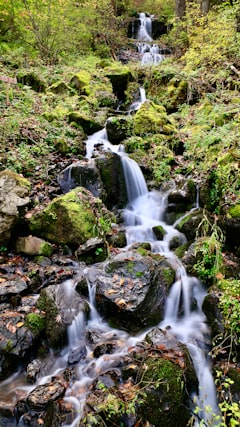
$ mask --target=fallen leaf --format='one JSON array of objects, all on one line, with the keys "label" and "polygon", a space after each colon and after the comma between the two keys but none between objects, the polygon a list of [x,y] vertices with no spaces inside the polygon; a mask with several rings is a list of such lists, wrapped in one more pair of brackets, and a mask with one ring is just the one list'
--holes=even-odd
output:
[{"label": "fallen leaf", "polygon": [[19,328],[23,326],[24,324],[25,323],[21,321],[19,322],[15,325]]}]

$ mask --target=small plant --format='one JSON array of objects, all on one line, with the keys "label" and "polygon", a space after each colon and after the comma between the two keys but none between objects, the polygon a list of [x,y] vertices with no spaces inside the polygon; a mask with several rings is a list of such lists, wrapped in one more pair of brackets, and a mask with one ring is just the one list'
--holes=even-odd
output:
[{"label": "small plant", "polygon": [[198,257],[198,261],[194,264],[194,268],[202,280],[211,280],[215,281],[218,273],[222,264],[222,245],[224,238],[222,231],[214,221],[213,225],[209,220],[205,214],[204,214],[201,222],[198,227],[197,234],[198,241],[195,247],[195,253]]},{"label": "small plant", "polygon": [[103,248],[99,247],[97,248],[96,249],[95,254],[98,256],[102,254],[103,252]]}]

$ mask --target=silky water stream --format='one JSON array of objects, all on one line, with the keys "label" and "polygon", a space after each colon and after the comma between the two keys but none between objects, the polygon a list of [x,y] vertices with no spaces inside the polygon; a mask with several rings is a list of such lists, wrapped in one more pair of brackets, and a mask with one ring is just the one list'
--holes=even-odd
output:
[{"label": "silky water stream", "polygon": [[[215,388],[205,345],[205,339],[209,332],[204,313],[201,308],[205,292],[204,288],[197,278],[188,276],[183,265],[170,249],[170,241],[175,235],[184,242],[186,238],[176,230],[175,225],[165,224],[164,217],[167,206],[168,191],[149,191],[142,173],[138,165],[123,152],[119,146],[112,146],[108,140],[105,129],[91,136],[86,142],[86,158],[91,159],[96,146],[102,146],[106,150],[111,150],[118,153],[121,159],[124,172],[128,196],[128,203],[123,213],[127,237],[127,248],[135,242],[149,242],[153,252],[163,255],[171,264],[176,272],[176,281],[172,286],[166,303],[164,320],[158,325],[161,329],[171,328],[171,333],[186,345],[192,358],[199,384],[198,394],[192,398],[200,408],[210,407],[210,411],[203,410],[197,414],[194,426],[198,426],[200,419],[204,420],[204,426],[209,427],[214,426],[214,420],[213,413],[218,413]],[[66,315],[68,319],[68,346],[58,355],[51,354],[46,363],[36,384],[27,387],[23,374],[15,374],[0,385],[0,391],[16,403],[20,397],[32,391],[37,385],[49,383],[53,377],[61,374],[68,366],[69,359],[76,349],[84,352],[84,356],[75,366],[75,377],[65,393],[64,402],[74,407],[74,416],[61,427],[77,427],[82,416],[84,407],[91,385],[98,376],[111,368],[118,359],[128,352],[128,348],[134,345],[145,337],[147,331],[134,337],[124,331],[113,329],[99,314],[95,305],[95,278],[88,275],[88,296],[90,313],[87,319],[81,310],[77,310],[76,302],[79,296],[75,289],[80,275],[87,277],[88,266],[80,270],[76,267],[76,280],[68,280],[62,284],[59,298],[64,298],[66,305]],[[112,354],[94,358],[91,349],[85,344],[85,337],[88,331],[97,331],[103,341],[114,336],[118,343],[117,350]],[[159,242],[151,229],[157,225],[162,225],[165,231],[164,239]],[[5,426],[10,427],[17,425],[15,420],[11,423],[6,423]],[[20,417],[18,426],[25,425]]]}]

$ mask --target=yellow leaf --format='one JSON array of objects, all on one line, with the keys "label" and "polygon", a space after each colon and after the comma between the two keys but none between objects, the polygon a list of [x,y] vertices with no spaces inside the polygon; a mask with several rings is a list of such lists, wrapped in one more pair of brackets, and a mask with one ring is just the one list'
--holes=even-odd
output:
[{"label": "yellow leaf", "polygon": [[15,325],[19,328],[23,326],[24,324],[25,323],[21,321],[19,322]]}]

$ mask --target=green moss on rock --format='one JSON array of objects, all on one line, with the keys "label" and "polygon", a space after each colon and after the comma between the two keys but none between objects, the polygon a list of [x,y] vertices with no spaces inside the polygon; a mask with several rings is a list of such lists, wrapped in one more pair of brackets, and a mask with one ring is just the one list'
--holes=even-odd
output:
[{"label": "green moss on rock", "polygon": [[161,106],[157,105],[150,101],[146,101],[139,109],[134,117],[134,130],[135,134],[139,136],[151,134],[167,134],[167,135],[175,133],[176,129],[174,125],[167,115],[165,108]]},{"label": "green moss on rock", "polygon": [[240,204],[238,204],[230,208],[229,212],[232,218],[239,218],[240,216]]},{"label": "green moss on rock", "polygon": [[[59,244],[78,245],[85,242],[96,235],[101,227],[101,223],[97,223],[96,214],[101,214],[103,207],[102,203],[97,201],[88,190],[82,188],[82,187],[78,187],[62,196],[56,198],[42,211],[31,217],[29,221],[29,228],[33,234],[44,237],[48,240]],[[104,220],[104,215],[101,216]]]},{"label": "green moss on rock", "polygon": [[187,422],[188,416],[186,409],[184,408],[185,392],[183,386],[183,371],[179,366],[168,360],[162,358],[150,360],[150,358],[145,361],[141,379],[145,388],[145,397],[141,405],[140,410],[143,419],[149,422],[155,426],[164,425],[164,427],[168,427],[185,426]]},{"label": "green moss on rock", "polygon": [[72,122],[82,127],[82,128],[87,135],[90,135],[102,129],[102,125],[94,120],[94,119],[86,115],[82,114],[78,112],[72,112],[68,114],[68,119],[70,123]]}]

